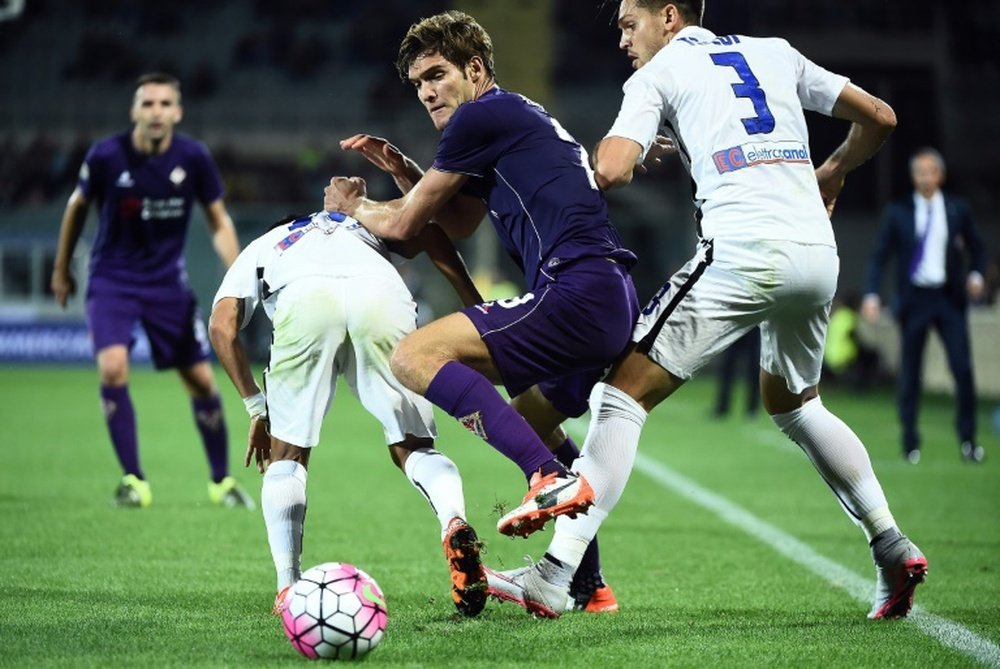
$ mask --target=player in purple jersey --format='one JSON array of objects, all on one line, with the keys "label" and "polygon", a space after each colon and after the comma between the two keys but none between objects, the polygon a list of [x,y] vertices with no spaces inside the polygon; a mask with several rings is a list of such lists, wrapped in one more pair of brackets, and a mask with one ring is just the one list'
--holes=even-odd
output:
[{"label": "player in purple jersey", "polygon": [[[590,483],[569,471],[546,446],[547,440],[567,463],[578,450],[558,427],[566,417],[584,414],[590,389],[625,346],[639,308],[628,270],[635,261],[609,220],[605,199],[595,184],[585,150],[537,103],[496,86],[490,37],[472,17],[454,10],[414,23],[401,44],[397,66],[402,77],[413,85],[441,136],[433,166],[425,172],[386,141],[362,135],[344,141],[342,147],[357,150],[391,174],[406,196],[388,203],[365,199],[362,181],[335,177],[326,191],[325,208],[356,214],[379,237],[404,240],[418,233],[432,218],[454,238],[469,237],[487,213],[502,244],[524,273],[528,291],[524,295],[470,307],[418,329],[400,342],[392,358],[393,373],[407,386],[432,401],[516,463],[531,480],[522,513],[503,516],[497,528],[505,534],[526,534],[557,515],[578,513],[590,506]],[[599,590],[606,596],[597,608],[618,608],[612,593],[602,585],[593,546],[592,580],[580,602],[588,607]],[[514,400],[509,406],[493,385],[502,383]]]},{"label": "player in purple jersey", "polygon": [[147,507],[152,501],[151,489],[140,466],[135,414],[128,389],[130,353],[136,321],[141,323],[148,337],[156,369],[176,368],[192,401],[192,409],[210,465],[209,499],[220,505],[253,508],[254,502],[228,472],[228,440],[220,399],[208,355],[208,342],[193,293],[187,285],[183,254],[192,207],[196,200],[203,205],[215,250],[227,268],[240,252],[234,226],[225,206],[220,175],[205,145],[173,131],[182,116],[180,82],[170,75],[151,73],[139,77],[131,109],[133,128],[98,141],[91,147],[80,170],[79,180],[63,215],[51,285],[56,300],[63,308],[76,287],[68,265],[85,223],[90,202],[96,200],[99,210],[99,226],[92,250],[85,311],[98,365],[102,404],[111,439],[124,474],[114,496],[118,506]]}]

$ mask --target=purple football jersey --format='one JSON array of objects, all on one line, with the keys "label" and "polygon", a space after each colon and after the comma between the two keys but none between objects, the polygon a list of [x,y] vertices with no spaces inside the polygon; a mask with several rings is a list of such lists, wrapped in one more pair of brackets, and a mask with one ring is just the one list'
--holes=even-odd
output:
[{"label": "purple football jersey", "polygon": [[207,205],[223,196],[223,188],[219,173],[207,149],[202,143],[184,135],[175,133],[167,152],[153,156],[140,153],[132,146],[130,130],[99,140],[91,147],[81,168],[78,185],[88,200],[97,200],[99,211],[99,225],[90,260],[90,290],[119,289],[124,286],[140,291],[173,288],[185,284],[184,249],[194,200]]},{"label": "purple football jersey", "polygon": [[597,187],[582,147],[542,107],[520,95],[495,87],[476,100],[459,106],[443,131],[433,165],[439,171],[464,174],[470,177],[461,192],[483,199],[502,244],[524,273],[527,285],[531,287],[546,279],[542,277],[570,260],[591,257],[608,257],[629,268],[636,262],[635,254],[623,247],[619,234],[610,222],[605,198]]}]

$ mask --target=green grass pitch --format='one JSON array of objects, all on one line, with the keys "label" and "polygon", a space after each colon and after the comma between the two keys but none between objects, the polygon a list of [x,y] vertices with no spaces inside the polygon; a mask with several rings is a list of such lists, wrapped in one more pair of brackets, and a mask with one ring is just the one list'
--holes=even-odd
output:
[{"label": "green grass pitch", "polygon": [[[478,619],[459,619],[453,610],[436,518],[388,457],[379,427],[342,385],[310,467],[304,567],[326,561],[351,561],[375,576],[386,593],[389,613],[387,636],[365,662],[379,667],[653,667],[670,666],[961,667],[1000,663],[1000,441],[990,428],[991,402],[980,403],[980,434],[989,456],[981,467],[962,463],[954,442],[952,404],[947,398],[926,398],[921,419],[925,443],[923,462],[911,467],[899,457],[895,410],[889,390],[860,395],[831,389],[823,393],[826,404],[853,426],[866,443],[899,524],[928,555],[931,571],[916,600],[933,622],[869,622],[865,603],[720,516],[639,469],[600,535],[605,575],[623,606],[617,615],[568,614],[558,621],[534,620],[516,606],[491,603]],[[115,510],[109,503],[119,474],[99,411],[95,371],[90,368],[9,367],[0,370],[5,455],[0,473],[0,667],[290,667],[303,665],[270,612],[275,580],[260,513],[214,508],[206,499],[207,468],[183,392],[175,375],[135,369],[131,386],[138,416],[143,466],[153,487],[154,505],[146,510]],[[693,382],[651,414],[639,453],[795,539],[822,556],[873,584],[873,569],[862,532],[851,524],[805,457],[763,418],[708,420],[713,385],[707,380]],[[525,487],[519,472],[497,453],[439,413],[440,446],[463,471],[469,518],[487,544],[486,563],[498,568],[518,567],[526,554],[539,558],[550,534],[515,541],[496,534],[497,506],[517,501]],[[220,373],[227,412],[233,471],[259,499],[259,474],[241,467],[246,421],[241,401]],[[935,635],[942,625],[964,643],[971,653],[942,644]]]}]

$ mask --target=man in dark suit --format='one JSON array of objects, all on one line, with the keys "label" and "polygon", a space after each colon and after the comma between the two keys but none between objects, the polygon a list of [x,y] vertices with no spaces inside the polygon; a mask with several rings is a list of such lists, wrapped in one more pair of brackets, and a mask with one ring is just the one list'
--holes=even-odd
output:
[{"label": "man in dark suit", "polygon": [[916,464],[920,458],[920,442],[917,430],[917,417],[922,376],[923,354],[929,331],[934,327],[942,339],[956,387],[957,416],[956,423],[962,457],[969,462],[982,462],[984,449],[976,443],[975,393],[967,319],[968,299],[978,300],[983,294],[986,259],[984,246],[965,200],[940,192],[945,176],[945,165],[941,154],[931,147],[917,150],[910,160],[910,171],[915,190],[912,196],[890,205],[884,216],[868,267],[867,292],[862,307],[862,315],[869,320],[877,320],[880,313],[879,289],[884,268],[891,254],[896,256],[896,290],[892,308],[901,332],[901,360],[898,384],[898,407],[903,433],[903,453],[909,462]]}]

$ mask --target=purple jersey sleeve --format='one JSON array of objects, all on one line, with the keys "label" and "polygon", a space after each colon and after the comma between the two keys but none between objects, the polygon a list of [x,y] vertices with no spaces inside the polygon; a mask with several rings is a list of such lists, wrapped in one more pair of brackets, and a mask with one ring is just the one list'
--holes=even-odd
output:
[{"label": "purple jersey sleeve", "polygon": [[79,171],[77,185],[87,200],[93,199],[95,193],[103,192],[106,173],[104,161],[100,149],[101,144],[94,144],[89,149]]}]

